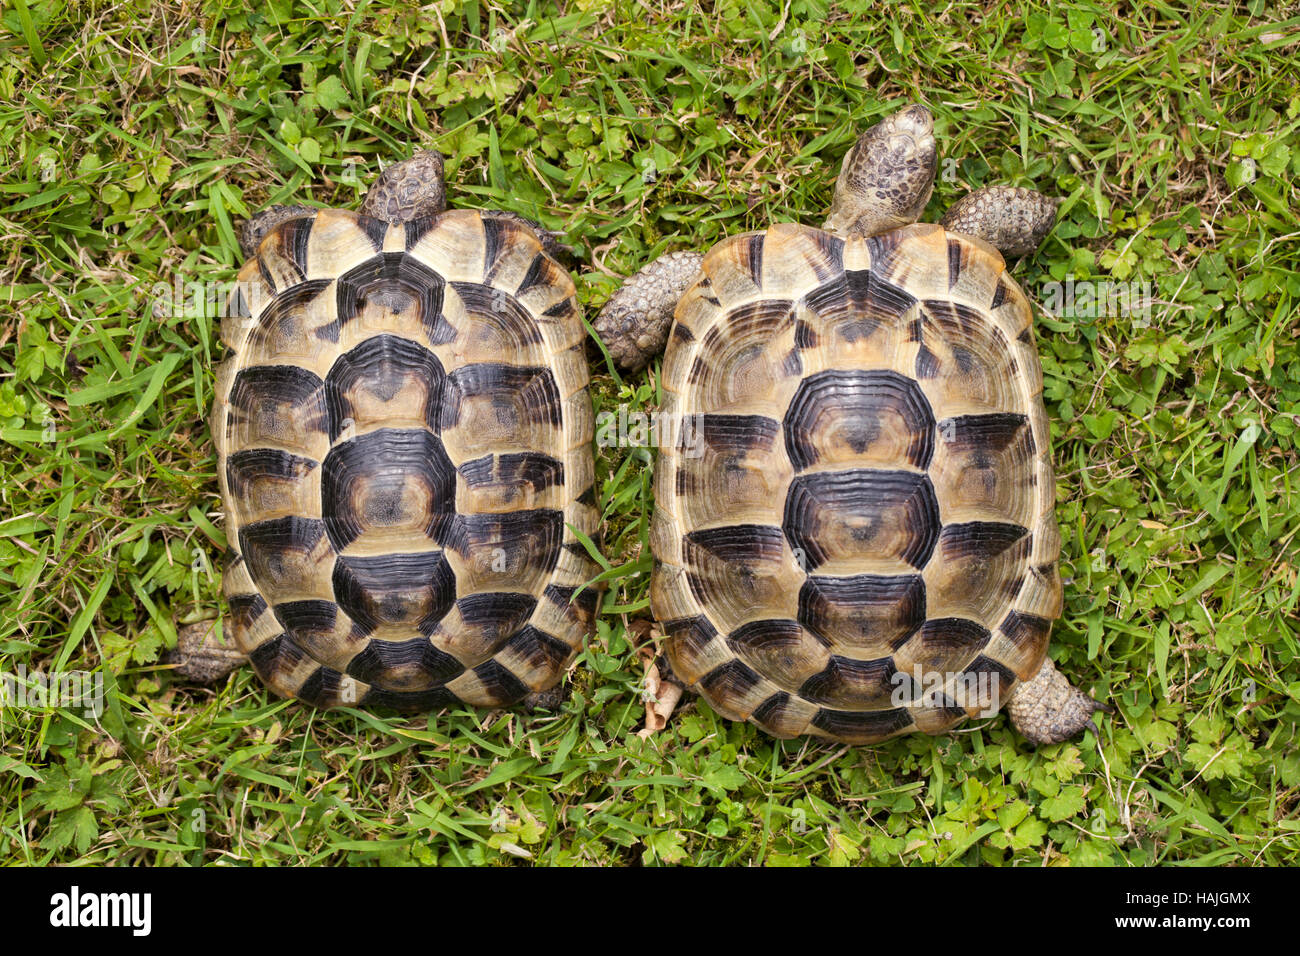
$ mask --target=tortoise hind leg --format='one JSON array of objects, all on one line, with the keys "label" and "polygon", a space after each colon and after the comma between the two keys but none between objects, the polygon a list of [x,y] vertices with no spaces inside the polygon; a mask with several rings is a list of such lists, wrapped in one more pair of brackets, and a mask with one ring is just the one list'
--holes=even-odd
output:
[{"label": "tortoise hind leg", "polygon": [[1031,680],[1018,683],[1012,691],[1007,707],[1010,718],[1017,731],[1034,745],[1060,743],[1077,735],[1087,728],[1099,737],[1099,732],[1092,718],[1094,711],[1114,712],[1110,706],[1096,701],[1069,683],[1049,658],[1045,658],[1039,671]]},{"label": "tortoise hind leg", "polygon": [[240,667],[248,663],[247,657],[235,646],[233,636],[227,635],[224,641],[218,640],[216,633],[216,621],[206,621],[179,627],[177,647],[165,655],[163,662],[174,665],[172,673],[180,678],[194,683],[209,684],[218,682]]},{"label": "tortoise hind leg", "polygon": [[521,708],[527,713],[531,714],[540,711],[559,712],[572,694],[572,689],[569,680],[563,680],[547,690],[531,692],[520,703]]}]

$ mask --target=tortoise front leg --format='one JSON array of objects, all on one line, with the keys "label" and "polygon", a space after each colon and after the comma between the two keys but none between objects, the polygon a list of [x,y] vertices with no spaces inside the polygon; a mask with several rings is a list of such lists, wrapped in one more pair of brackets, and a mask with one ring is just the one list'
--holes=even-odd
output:
[{"label": "tortoise front leg", "polygon": [[594,320],[592,325],[617,365],[627,372],[637,372],[664,349],[678,301],[699,275],[704,256],[695,252],[672,252],[659,257],[630,277],[606,303]]},{"label": "tortoise front leg", "polygon": [[999,186],[990,186],[975,190],[956,202],[943,217],[940,224],[949,230],[984,240],[994,246],[1008,259],[1032,254],[1051,230],[1055,221],[1058,202],[1030,189]]},{"label": "tortoise front leg", "polygon": [[502,219],[527,226],[536,233],[546,254],[559,263],[566,266],[571,265],[574,260],[574,255],[571,249],[560,242],[564,234],[546,228],[539,223],[517,213],[503,210],[483,210],[480,214],[486,218]]},{"label": "tortoise front leg", "polygon": [[254,215],[242,225],[238,238],[240,247],[245,259],[250,259],[255,255],[262,239],[274,228],[284,222],[299,218],[311,218],[319,210],[305,205],[274,205]]}]

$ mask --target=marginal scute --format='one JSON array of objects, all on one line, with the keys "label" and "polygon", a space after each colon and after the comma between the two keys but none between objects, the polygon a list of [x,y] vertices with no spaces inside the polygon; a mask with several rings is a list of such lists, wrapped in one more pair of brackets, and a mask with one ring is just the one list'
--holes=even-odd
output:
[{"label": "marginal scute", "polygon": [[663,626],[673,672],[727,718],[747,719],[781,738],[807,733],[851,743],[869,743],[914,730],[935,734],[997,706],[1041,665],[1061,600],[1048,425],[1041,395],[1041,370],[1029,336],[1032,311],[992,246],[932,225],[907,226],[872,238],[840,239],[807,227],[785,225],[725,240],[706,254],[699,280],[682,298],[663,368],[663,419],[689,426],[694,439],[662,443],[655,478],[651,606]]},{"label": "marginal scute", "polygon": [[823,671],[830,660],[829,643],[805,631],[799,622],[790,620],[759,620],[743,625],[728,636],[727,643],[735,653],[757,672],[779,683],[786,679],[797,680],[801,674],[805,680]]},{"label": "marginal scute", "polygon": [[582,350],[584,331],[572,281],[546,254],[531,228],[516,220],[459,210],[395,224],[343,211],[323,210],[272,228],[241,275],[240,316],[222,325],[229,358],[220,371],[212,419],[231,553],[223,576],[234,640],[272,690],[321,706],[362,705],[417,710],[457,705],[505,706],[559,682],[594,625],[601,589],[588,583],[600,570],[577,538],[598,535],[591,443],[594,423]]},{"label": "marginal scute", "polygon": [[829,708],[820,709],[812,722],[812,726],[826,736],[849,744],[862,744],[873,743],[906,732],[912,725],[912,718],[906,708],[899,708],[863,711],[836,710]]}]

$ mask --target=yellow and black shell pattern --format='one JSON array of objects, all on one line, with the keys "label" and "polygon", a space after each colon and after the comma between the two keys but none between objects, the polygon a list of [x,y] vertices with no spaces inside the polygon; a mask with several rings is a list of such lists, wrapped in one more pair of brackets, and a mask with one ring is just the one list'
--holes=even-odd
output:
[{"label": "yellow and black shell pattern", "polygon": [[235,641],[270,688],[318,706],[365,705],[419,712],[456,704],[504,706],[557,684],[577,654],[597,612],[598,592],[583,586],[598,572],[573,530],[594,537],[598,520],[593,494],[592,413],[580,312],[569,274],[545,254],[533,230],[512,220],[465,210],[394,224],[343,211],[324,210],[274,227],[239,274],[239,299],[221,331],[230,356],[219,371],[212,421],[229,549],[223,582]]},{"label": "yellow and black shell pattern", "polygon": [[995,711],[1018,681],[1034,677],[1046,655],[1051,624],[1062,610],[1050,440],[1029,304],[996,250],[982,241],[920,223],[869,238],[842,239],[817,229],[788,224],[724,240],[706,255],[699,280],[679,302],[663,368],[664,414],[681,432],[661,453],[654,479],[652,610],[666,633],[668,660],[677,676],[729,719],[748,720],[782,739],[807,734],[860,745],[913,731],[940,733],[972,715]]}]

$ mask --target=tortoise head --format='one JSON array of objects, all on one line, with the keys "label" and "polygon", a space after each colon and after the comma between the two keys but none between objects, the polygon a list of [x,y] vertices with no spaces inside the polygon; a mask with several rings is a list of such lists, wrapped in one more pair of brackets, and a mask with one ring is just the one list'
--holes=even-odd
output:
[{"label": "tortoise head", "polygon": [[360,214],[391,222],[401,222],[439,214],[446,209],[443,156],[436,151],[426,150],[417,153],[409,159],[386,168],[368,190],[360,210]]},{"label": "tortoise head", "polygon": [[871,236],[917,221],[929,200],[933,187],[937,161],[933,117],[925,106],[917,104],[898,111],[862,133],[845,157],[837,182],[830,215],[822,228],[842,236]]}]

